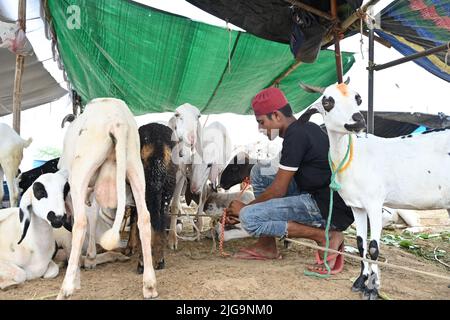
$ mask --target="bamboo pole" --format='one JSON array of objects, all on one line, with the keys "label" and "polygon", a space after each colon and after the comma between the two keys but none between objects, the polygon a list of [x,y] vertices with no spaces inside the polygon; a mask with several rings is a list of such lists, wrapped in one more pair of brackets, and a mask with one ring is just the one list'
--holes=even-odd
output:
[{"label": "bamboo pole", "polygon": [[[369,6],[370,6],[374,5],[380,1],[381,0],[370,0],[370,1],[363,5],[363,6],[341,23],[340,30],[341,32],[345,32],[348,28],[358,20],[359,20],[361,14],[366,12]],[[329,34],[324,37],[322,44],[323,46],[333,40],[333,34]]]},{"label": "bamboo pole", "polygon": [[282,80],[288,76],[288,75],[294,71],[300,66],[302,62],[300,61],[296,61],[284,72],[281,75],[275,79],[271,85],[272,86],[278,86]]},{"label": "bamboo pole", "polygon": [[[24,66],[24,56],[18,54],[16,57],[15,76],[13,98],[13,127],[16,132],[20,135],[20,122],[21,110],[22,88],[22,78]],[[25,33],[26,27],[26,0],[19,0],[18,11],[18,16],[20,27]]]},{"label": "bamboo pole", "polygon": [[[338,30],[335,25],[334,27],[333,25],[334,42],[335,46],[334,52],[335,51],[336,68],[336,72],[338,81],[338,83],[342,83],[343,81],[343,75],[342,60],[340,46],[340,35]],[[333,20],[338,21],[337,10],[337,5],[336,0],[330,0],[331,10]]]}]

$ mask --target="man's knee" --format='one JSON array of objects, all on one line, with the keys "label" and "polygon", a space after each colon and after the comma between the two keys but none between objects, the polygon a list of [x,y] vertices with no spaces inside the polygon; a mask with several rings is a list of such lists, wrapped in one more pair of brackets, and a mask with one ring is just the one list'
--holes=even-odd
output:
[{"label": "man's knee", "polygon": [[250,205],[241,209],[239,217],[241,224],[242,228],[250,234],[253,235],[258,228],[257,218],[256,220],[255,217],[255,213],[252,209]]}]

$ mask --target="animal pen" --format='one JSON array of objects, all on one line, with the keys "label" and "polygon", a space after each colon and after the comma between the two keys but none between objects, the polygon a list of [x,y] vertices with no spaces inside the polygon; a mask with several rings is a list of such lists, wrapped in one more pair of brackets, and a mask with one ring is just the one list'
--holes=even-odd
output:
[{"label": "animal pen", "polygon": [[[343,76],[352,66],[355,61],[353,54],[340,51],[339,40],[359,32],[369,37],[368,90],[367,133],[377,133],[375,120],[385,123],[384,128],[403,123],[403,128],[396,127],[394,135],[409,134],[421,126],[431,129],[440,129],[449,127],[450,117],[442,113],[436,116],[393,112],[374,112],[374,72],[409,61],[413,61],[443,80],[450,82],[450,3],[445,0],[397,0],[384,9],[377,17],[372,17],[370,8],[379,1],[371,0],[354,10],[341,11],[353,1],[330,0],[316,6],[316,1],[283,0],[275,1],[253,1],[237,0],[231,1],[187,0],[192,4],[247,31],[243,32],[209,25],[155,9],[132,1],[42,0],[41,5],[56,59],[63,70],[74,105],[74,114],[80,113],[87,102],[99,97],[116,97],[125,100],[134,116],[150,113],[174,111],[179,105],[187,101],[197,106],[202,114],[224,113],[251,114],[251,98],[264,87],[276,86],[284,91],[296,113],[303,111],[320,96],[310,95],[298,89],[299,81],[323,87],[344,81]],[[290,6],[309,12],[317,16],[327,29],[320,43],[320,55],[310,64],[294,57],[288,45],[289,41],[285,26],[272,25],[274,29],[252,27],[248,21],[263,23],[258,16],[259,8],[265,9],[267,21],[269,12],[286,19],[286,9]],[[256,280],[244,286],[240,281],[219,282],[206,275],[204,294],[211,299],[217,297],[206,292],[216,292],[221,299],[228,299],[222,288],[229,286],[239,291],[238,297],[244,299],[253,293],[257,300],[267,298],[256,293],[260,287]],[[14,129],[20,133],[20,119],[22,87],[22,75],[28,58],[17,54],[12,109],[14,116]],[[375,64],[374,41],[396,48],[407,57],[380,65]],[[443,276],[437,268],[420,272],[420,263],[405,268],[406,259],[398,258],[396,262],[385,261],[378,264],[439,279],[449,280],[448,274]],[[190,243],[184,245],[189,251],[191,260],[208,259],[205,253],[209,250],[204,244],[198,252]],[[26,0],[19,0],[19,13],[21,29],[25,31]],[[69,27],[67,9],[70,5],[78,8],[73,23]],[[162,283],[173,285],[174,270],[169,270],[162,278]],[[291,256],[283,265],[292,274],[297,274],[292,265],[295,257]],[[285,239],[290,242],[314,249],[322,248],[307,242]],[[195,270],[170,253],[191,275]],[[308,296],[286,294],[283,299],[300,299]],[[173,299],[186,298],[166,291],[166,295]],[[347,258],[362,261],[368,260],[344,253]],[[270,266],[267,271],[274,280],[277,274]],[[233,262],[227,261],[224,268],[230,271],[233,267]],[[37,298],[54,297],[39,291]],[[113,297],[121,299],[127,296],[109,292]],[[95,292],[88,292],[86,297],[96,299]],[[203,283],[202,276],[196,275],[195,280]],[[306,280],[307,284],[314,287],[314,280]],[[200,298],[192,290],[189,297]],[[443,298],[433,290],[432,297]],[[233,8],[240,8],[242,12],[239,16]],[[127,281],[136,282],[135,278],[127,276]],[[336,291],[341,289],[337,284],[331,284]],[[324,49],[333,44],[334,51]],[[64,92],[57,92],[52,97],[61,96]],[[328,248],[329,253],[340,253]],[[250,20],[241,19],[246,14]],[[283,248],[288,255],[289,249]]]}]

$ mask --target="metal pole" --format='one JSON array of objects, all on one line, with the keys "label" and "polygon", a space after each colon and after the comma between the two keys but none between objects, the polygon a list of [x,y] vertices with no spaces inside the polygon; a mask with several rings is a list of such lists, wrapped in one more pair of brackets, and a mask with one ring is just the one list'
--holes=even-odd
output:
[{"label": "metal pole", "polygon": [[[15,79],[14,83],[13,102],[13,127],[16,132],[20,135],[20,123],[22,91],[22,77],[24,65],[24,56],[20,55],[16,55]],[[20,27],[25,33],[26,27],[26,0],[19,0],[18,13]]]},{"label": "metal pole", "polygon": [[[338,82],[338,83],[342,83],[343,81],[343,77],[342,62],[339,39],[339,33],[335,24],[334,29],[335,27],[333,34],[334,32],[335,55],[336,63],[336,71]],[[337,21],[337,7],[336,0],[330,0],[331,10],[332,16],[335,21]]]},{"label": "metal pole", "polygon": [[367,132],[370,134],[374,134],[374,112],[373,108],[374,102],[374,72],[373,68],[374,64],[374,28],[373,23],[369,22],[369,54],[368,71],[369,69],[368,76],[368,101]]},{"label": "metal pole", "polygon": [[446,42],[448,43],[442,45],[431,48],[405,57],[400,58],[384,64],[378,65],[374,65],[372,69],[376,71],[382,70],[387,68],[401,64],[422,57],[442,51],[447,50],[450,46],[450,42]]}]

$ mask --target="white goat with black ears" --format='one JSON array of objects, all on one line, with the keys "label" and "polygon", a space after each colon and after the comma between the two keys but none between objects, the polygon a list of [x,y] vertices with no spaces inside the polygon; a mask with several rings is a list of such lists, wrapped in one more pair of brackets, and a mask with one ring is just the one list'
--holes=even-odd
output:
[{"label": "white goat with black ears", "polygon": [[53,228],[60,228],[67,223],[64,201],[64,195],[68,189],[66,174],[62,172],[42,174],[23,195],[21,199],[19,208],[11,208],[0,210],[0,290],[8,287],[22,283],[27,280],[43,277],[52,279],[58,275],[59,267],[51,260],[56,251],[55,240],[53,236]]},{"label": "white goat with black ears", "polygon": [[[347,168],[338,173],[335,180],[342,186],[338,192],[347,205],[352,208],[357,228],[357,244],[361,258],[365,257],[368,250],[371,260],[378,260],[382,227],[382,206],[398,209],[430,210],[431,209],[450,209],[450,130],[441,129],[424,132],[418,135],[395,138],[382,138],[369,134],[358,135],[365,127],[365,121],[358,107],[362,102],[360,95],[347,86],[348,82],[330,86],[325,89],[301,84],[307,92],[323,93],[322,102],[310,107],[305,113],[309,116],[316,112],[321,112],[328,132],[330,143],[330,157],[336,168],[345,156],[348,146],[350,150],[350,156],[346,164]],[[377,299],[380,286],[380,276],[377,264],[362,262],[360,275],[353,285],[352,291],[361,291],[365,299]],[[369,217],[371,240],[367,249],[367,217]]]}]

